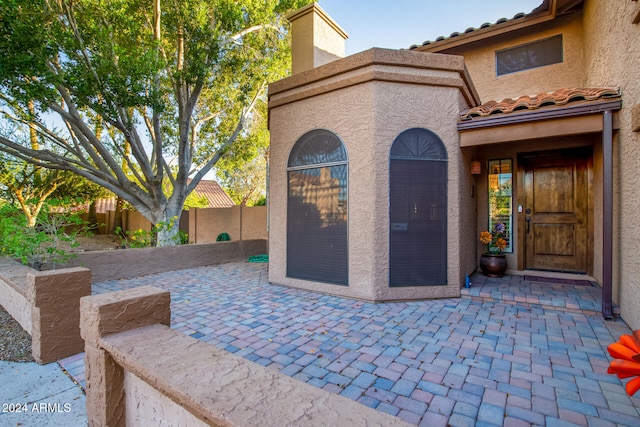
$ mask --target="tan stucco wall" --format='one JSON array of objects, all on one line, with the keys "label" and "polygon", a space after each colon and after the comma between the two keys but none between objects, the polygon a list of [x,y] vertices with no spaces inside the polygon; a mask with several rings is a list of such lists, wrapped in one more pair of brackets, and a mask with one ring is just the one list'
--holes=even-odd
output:
[{"label": "tan stucco wall", "polygon": [[[390,67],[377,64],[355,70],[346,70],[342,75],[333,75],[325,81],[312,81],[306,88],[303,83],[296,90],[302,95],[296,96],[294,89],[282,93],[296,101],[278,106],[282,98],[272,94],[272,105],[277,105],[270,110],[271,151],[270,163],[269,224],[270,282],[374,301],[458,296],[465,274],[472,272],[474,264],[468,242],[460,239],[460,231],[475,228],[471,214],[476,204],[470,196],[472,180],[464,168],[469,159],[460,152],[456,122],[460,111],[468,107],[461,90],[455,87],[439,87],[420,83],[426,80],[448,81],[461,80],[460,70],[446,69],[442,55],[405,52],[393,52],[374,49],[363,54],[389,53],[401,66],[403,61],[420,60],[424,62],[422,67]],[[388,182],[389,151],[394,140],[401,132],[414,127],[426,128],[436,133],[445,144],[448,154],[448,284],[440,286],[388,288],[389,224]],[[330,129],[341,138],[347,150],[349,162],[348,189],[349,287],[286,278],[287,161],[291,148],[302,135],[313,129]],[[322,92],[323,87],[344,86],[337,90],[312,96],[303,95]],[[362,78],[383,72],[387,81]],[[359,84],[345,85],[341,78],[355,80]],[[310,80],[323,70],[316,68],[317,73],[307,76]],[[344,61],[359,62],[346,57]],[[462,61],[456,59],[463,70]]]},{"label": "tan stucco wall", "polygon": [[292,75],[333,61],[345,56],[345,40],[348,36],[317,4],[313,3],[287,16],[291,23],[292,41]]},{"label": "tan stucco wall", "polygon": [[152,224],[140,213],[134,210],[126,210],[123,214],[124,218],[123,219],[124,224],[123,229],[132,231],[141,230],[150,231],[152,228]]},{"label": "tan stucco wall", "polygon": [[191,243],[214,243],[219,234],[225,232],[229,234],[232,240],[240,240],[263,239],[267,239],[267,206],[235,206],[230,208],[209,208],[205,209],[193,208],[189,210],[189,238]]},{"label": "tan stucco wall", "polygon": [[127,249],[123,250],[89,251],[78,253],[76,257],[69,260],[65,267],[85,267],[91,270],[93,283],[111,280],[117,280],[142,276],[164,272],[247,260],[249,257],[265,253],[267,248],[266,240],[261,239],[253,240],[237,240],[222,242]]},{"label": "tan stucco wall", "polygon": [[32,326],[31,305],[25,294],[25,289],[9,283],[0,276],[0,304],[21,326],[30,336],[32,332]]},{"label": "tan stucco wall", "polygon": [[640,162],[640,133],[631,130],[633,108],[640,104],[640,79],[637,74],[640,69],[640,24],[632,24],[633,20],[640,10],[640,3],[632,0],[622,0],[613,2],[589,0],[585,2],[584,19],[584,27],[590,30],[585,32],[585,52],[586,86],[618,86],[622,89],[623,103],[619,116],[621,128],[614,143],[614,237],[614,260],[613,269],[614,301],[620,305],[622,317],[632,329],[640,329],[640,259],[637,254],[640,247],[640,188],[638,169]]},{"label": "tan stucco wall", "polygon": [[[559,88],[567,88],[580,87],[584,86],[584,66],[582,34],[583,30],[581,16],[577,15],[569,18],[560,19],[552,25],[548,24],[538,31],[531,31],[514,36],[510,34],[492,41],[492,44],[483,46],[479,43],[473,44],[466,48],[458,48],[453,52],[464,56],[466,64],[474,84],[480,95],[482,102],[493,100],[499,101],[506,98],[516,98],[523,95],[534,95],[545,92],[549,92]],[[562,33],[563,39],[564,61],[561,63],[499,76],[496,75],[496,63],[495,52],[498,51],[554,36]]]},{"label": "tan stucco wall", "polygon": [[125,424],[130,426],[155,425],[205,427],[210,425],[199,419],[182,406],[133,374],[128,371],[124,371],[124,399],[126,411],[125,414]]},{"label": "tan stucco wall", "polygon": [[75,268],[40,271],[35,270],[3,257],[0,261],[0,304],[32,337],[32,354],[37,363],[44,364],[81,352],[84,345],[79,332],[79,304],[80,298],[91,294],[91,272],[85,268]]}]

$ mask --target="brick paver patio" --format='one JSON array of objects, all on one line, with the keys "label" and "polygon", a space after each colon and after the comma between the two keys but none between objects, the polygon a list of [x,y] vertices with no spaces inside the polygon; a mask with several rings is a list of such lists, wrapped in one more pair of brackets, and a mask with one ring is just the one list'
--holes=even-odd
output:
[{"label": "brick paver patio", "polygon": [[[605,347],[630,329],[621,321],[604,321],[599,315],[599,289],[595,287],[532,282],[516,276],[488,280],[482,276],[472,277],[473,286],[459,299],[375,304],[271,285],[267,281],[266,264],[234,263],[225,265],[166,273],[134,279],[93,284],[94,294],[151,284],[170,291],[172,298],[172,328],[292,377],[422,426],[514,426],[518,425],[587,426],[640,425],[640,399],[627,397],[621,381],[605,372],[610,361]],[[82,383],[84,378],[82,354],[61,361],[61,365]]]}]

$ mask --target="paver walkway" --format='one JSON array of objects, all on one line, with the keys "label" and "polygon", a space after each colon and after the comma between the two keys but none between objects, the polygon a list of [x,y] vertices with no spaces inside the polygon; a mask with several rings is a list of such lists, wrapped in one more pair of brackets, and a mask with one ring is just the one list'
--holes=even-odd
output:
[{"label": "paver walkway", "polygon": [[[172,291],[172,328],[295,378],[422,426],[515,426],[519,425],[586,426],[640,425],[640,399],[627,397],[621,381],[605,372],[610,361],[605,347],[630,329],[621,321],[612,322],[580,311],[584,302],[586,313],[598,311],[598,288],[532,283],[510,275],[501,280],[472,277],[473,285],[464,298],[413,302],[375,304],[271,285],[266,281],[266,264],[234,263],[226,265],[165,273],[135,279],[94,284],[94,294],[147,285],[152,285]],[[553,289],[554,299],[547,302],[543,294],[536,299],[516,301],[517,288],[530,286],[532,291]],[[60,362],[82,382],[81,355]],[[495,292],[501,288],[504,293],[515,293],[503,302]],[[503,286],[516,280],[514,287]]]}]

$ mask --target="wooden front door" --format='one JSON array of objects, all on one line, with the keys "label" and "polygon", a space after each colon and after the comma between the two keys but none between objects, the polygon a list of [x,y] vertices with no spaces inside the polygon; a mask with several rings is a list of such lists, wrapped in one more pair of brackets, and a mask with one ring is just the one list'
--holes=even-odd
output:
[{"label": "wooden front door", "polygon": [[520,158],[524,168],[524,216],[520,214],[520,221],[524,220],[524,254],[525,268],[556,271],[588,273],[589,265],[588,259],[590,238],[589,165],[592,151],[583,149],[558,152],[553,154],[545,153]]}]

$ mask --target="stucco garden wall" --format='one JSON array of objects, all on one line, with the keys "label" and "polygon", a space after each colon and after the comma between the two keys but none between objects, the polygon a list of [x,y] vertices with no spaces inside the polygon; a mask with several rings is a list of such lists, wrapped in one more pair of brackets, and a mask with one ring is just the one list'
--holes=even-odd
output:
[{"label": "stucco garden wall", "polygon": [[86,392],[88,426],[150,425],[212,426],[325,426],[330,425],[361,426],[409,426],[404,420],[373,409],[345,397],[323,390],[254,363],[169,328],[170,318],[170,292],[149,286],[82,298],[80,329],[85,342]]},{"label": "stucco garden wall", "polygon": [[91,251],[79,253],[67,263],[65,267],[85,267],[90,269],[92,273],[92,281],[95,283],[103,281],[125,279],[176,270],[194,268],[231,262],[247,260],[248,257],[265,253],[267,249],[266,239],[256,239],[255,240],[233,241],[203,244],[195,244],[159,247],[137,248],[103,251]]},{"label": "stucco garden wall", "polygon": [[[469,85],[464,64],[459,57],[403,51],[373,49],[295,76],[270,87],[270,123],[271,139],[269,212],[270,224],[269,254],[270,260],[269,278],[271,282],[305,289],[375,301],[458,296],[466,273],[473,271],[473,249],[468,240],[461,240],[460,230],[471,230],[476,227],[471,216],[476,202],[471,198],[472,179],[464,165],[470,160],[460,153],[456,124],[460,111],[466,109],[475,90]],[[414,127],[426,128],[437,134],[445,144],[448,154],[448,283],[444,286],[389,288],[388,283],[389,229],[389,154],[392,143],[401,132]],[[303,134],[314,129],[329,129],[342,139],[348,154],[348,189],[349,287],[293,279],[286,277],[287,162],[292,147]]]},{"label": "stucco garden wall", "polygon": [[42,365],[81,352],[84,344],[79,332],[80,298],[91,294],[91,272],[84,268],[73,268],[44,271],[38,271],[7,258],[1,258],[0,263],[0,304],[32,337],[32,357]]},{"label": "stucco garden wall", "polygon": [[[559,88],[584,87],[585,69],[583,50],[583,28],[581,16],[572,16],[568,18],[563,18],[546,25],[544,29],[535,32],[527,31],[516,34],[511,33],[492,40],[490,45],[484,47],[479,43],[472,44],[468,47],[455,48],[452,53],[463,55],[468,69],[474,84],[483,102],[491,100],[499,101],[506,98],[516,98],[523,95],[534,95],[545,92],[549,92]],[[495,52],[508,48],[554,36],[559,34],[563,34],[563,62],[529,70],[500,76],[496,75],[496,65]]]},{"label": "stucco garden wall", "polygon": [[603,87],[608,86],[619,86],[622,90],[622,108],[619,113],[620,129],[614,141],[614,230],[613,299],[621,308],[621,316],[632,329],[640,329],[640,259],[637,254],[640,243],[640,184],[638,180],[638,166],[640,162],[640,133],[632,130],[634,123],[633,112],[640,108],[640,79],[637,74],[640,69],[640,24],[634,24],[633,20],[640,11],[640,2],[627,0],[613,2],[588,0],[585,4],[584,13],[584,28],[590,29],[584,33],[585,53],[586,85]]}]

